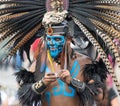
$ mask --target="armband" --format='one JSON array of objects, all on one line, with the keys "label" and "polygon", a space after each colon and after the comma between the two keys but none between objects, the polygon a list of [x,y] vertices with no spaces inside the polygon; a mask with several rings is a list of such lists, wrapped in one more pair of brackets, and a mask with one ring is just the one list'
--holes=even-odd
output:
[{"label": "armband", "polygon": [[38,94],[40,94],[44,92],[44,91],[47,87],[43,82],[41,79],[40,81],[38,81],[32,85],[32,90]]},{"label": "armband", "polygon": [[72,78],[70,85],[76,88],[78,91],[83,92],[86,86],[87,85],[83,82],[82,82],[79,80],[75,78]]}]

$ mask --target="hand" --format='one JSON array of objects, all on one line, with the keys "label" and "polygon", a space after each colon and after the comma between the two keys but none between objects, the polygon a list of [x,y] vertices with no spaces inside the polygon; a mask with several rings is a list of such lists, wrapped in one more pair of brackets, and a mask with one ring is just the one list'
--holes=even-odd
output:
[{"label": "hand", "polygon": [[59,78],[65,82],[65,83],[70,84],[71,80],[71,76],[69,70],[62,70],[61,75],[60,73]]},{"label": "hand", "polygon": [[45,76],[43,78],[43,83],[46,85],[48,85],[53,82],[56,81],[57,77],[56,77],[55,73],[49,73],[45,74]]}]

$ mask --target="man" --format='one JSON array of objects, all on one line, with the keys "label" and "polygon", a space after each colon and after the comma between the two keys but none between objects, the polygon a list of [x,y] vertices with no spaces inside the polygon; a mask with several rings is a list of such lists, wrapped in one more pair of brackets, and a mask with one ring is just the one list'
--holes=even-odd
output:
[{"label": "man", "polygon": [[[40,103],[44,106],[54,106],[58,105],[61,106],[67,105],[65,106],[81,106],[86,105],[92,106],[95,100],[100,100],[103,98],[104,86],[104,82],[107,76],[107,72],[105,65],[110,72],[117,87],[118,91],[120,91],[120,87],[117,79],[116,78],[116,71],[114,71],[109,60],[107,56],[111,53],[115,59],[117,64],[117,68],[119,71],[120,62],[120,58],[115,46],[111,39],[117,38],[119,39],[118,11],[119,9],[118,5],[120,2],[117,0],[113,1],[107,1],[103,2],[102,0],[86,0],[88,1],[80,0],[26,0],[28,1],[20,0],[22,1],[14,0],[8,0],[4,1],[1,1],[0,4],[5,7],[1,7],[0,18],[0,32],[3,34],[0,39],[0,49],[1,47],[0,56],[0,62],[7,57],[15,54],[17,50],[26,51],[28,58],[29,56],[29,50],[31,43],[37,38],[38,32],[41,39],[35,57],[35,61],[29,70],[27,71],[24,69],[17,73],[17,80],[20,86],[18,93],[20,101],[23,105],[27,105],[30,106],[34,104],[36,106],[40,104]],[[74,52],[70,47],[70,43],[74,41],[74,33],[76,33],[76,29],[73,27],[75,23],[79,28],[90,41],[99,53],[101,57],[106,64],[104,65],[101,60],[98,62],[91,61],[89,58],[81,54]],[[73,24],[69,23],[72,19]],[[69,24],[69,25],[66,24],[65,19]]]},{"label": "man", "polygon": [[114,85],[113,87],[112,79],[110,75],[108,75],[106,82],[105,92],[105,96],[103,100],[97,103],[97,106],[119,106],[120,104],[120,102],[118,94],[117,95]]},{"label": "man", "polygon": [[[65,30],[67,25],[62,24],[54,26],[50,27],[52,28],[47,28],[46,37],[45,35],[46,46],[45,44],[38,47],[43,51],[39,51],[36,60],[33,64],[30,69],[31,72],[28,72],[23,69],[22,71],[17,73],[17,78],[18,82],[21,86],[18,93],[19,94],[19,98],[21,102],[24,106],[26,104],[29,106],[33,104],[38,104],[40,100],[42,105],[43,106],[85,106],[92,106],[94,102],[94,100],[102,100],[103,96],[104,85],[104,81],[106,77],[107,70],[102,62],[99,63],[95,62],[93,64],[89,57],[85,56],[85,55],[74,52],[70,47],[71,39],[67,36],[68,34],[68,30],[64,31]],[[39,68],[35,68],[38,63],[44,64],[38,69],[40,70],[36,70]],[[52,33],[47,33],[51,31],[47,31],[50,30],[54,30],[54,32]],[[47,49],[41,49],[46,47],[47,45]],[[101,70],[101,74],[99,74],[100,69]],[[38,62],[39,60],[43,62]],[[43,70],[43,72],[41,68],[45,69]],[[46,60],[45,62],[42,60]],[[39,56],[42,55],[41,57]]]}]

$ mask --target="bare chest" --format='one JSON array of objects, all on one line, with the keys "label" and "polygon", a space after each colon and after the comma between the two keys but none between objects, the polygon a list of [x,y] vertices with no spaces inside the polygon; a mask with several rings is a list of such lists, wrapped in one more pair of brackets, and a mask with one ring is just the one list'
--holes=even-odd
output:
[{"label": "bare chest", "polygon": [[[68,85],[60,79],[58,78],[57,80],[49,85],[45,92],[42,96],[42,106],[80,106],[80,101],[75,88],[72,87]],[[79,76],[80,70],[80,63],[79,65],[78,61],[76,61],[72,64],[71,68],[72,67],[70,71],[71,76],[74,78]],[[56,66],[54,66],[55,72],[56,73],[60,71],[61,70],[60,67]],[[48,73],[52,71],[51,68],[52,67],[46,67],[46,73]]]},{"label": "bare chest", "polygon": [[79,99],[77,95],[76,90],[70,86],[69,86],[62,81],[63,80],[58,79],[48,87],[46,91],[43,95],[42,97],[43,101],[42,99],[42,104],[45,104],[42,106],[79,106]]}]

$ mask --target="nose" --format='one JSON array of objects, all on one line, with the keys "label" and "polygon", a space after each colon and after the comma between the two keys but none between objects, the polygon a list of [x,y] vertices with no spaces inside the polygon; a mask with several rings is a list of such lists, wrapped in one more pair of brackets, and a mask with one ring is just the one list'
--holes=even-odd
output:
[{"label": "nose", "polygon": [[54,45],[55,43],[53,39],[52,40],[51,38],[50,45]]},{"label": "nose", "polygon": [[51,46],[53,44],[53,40],[51,40],[50,43]]}]

